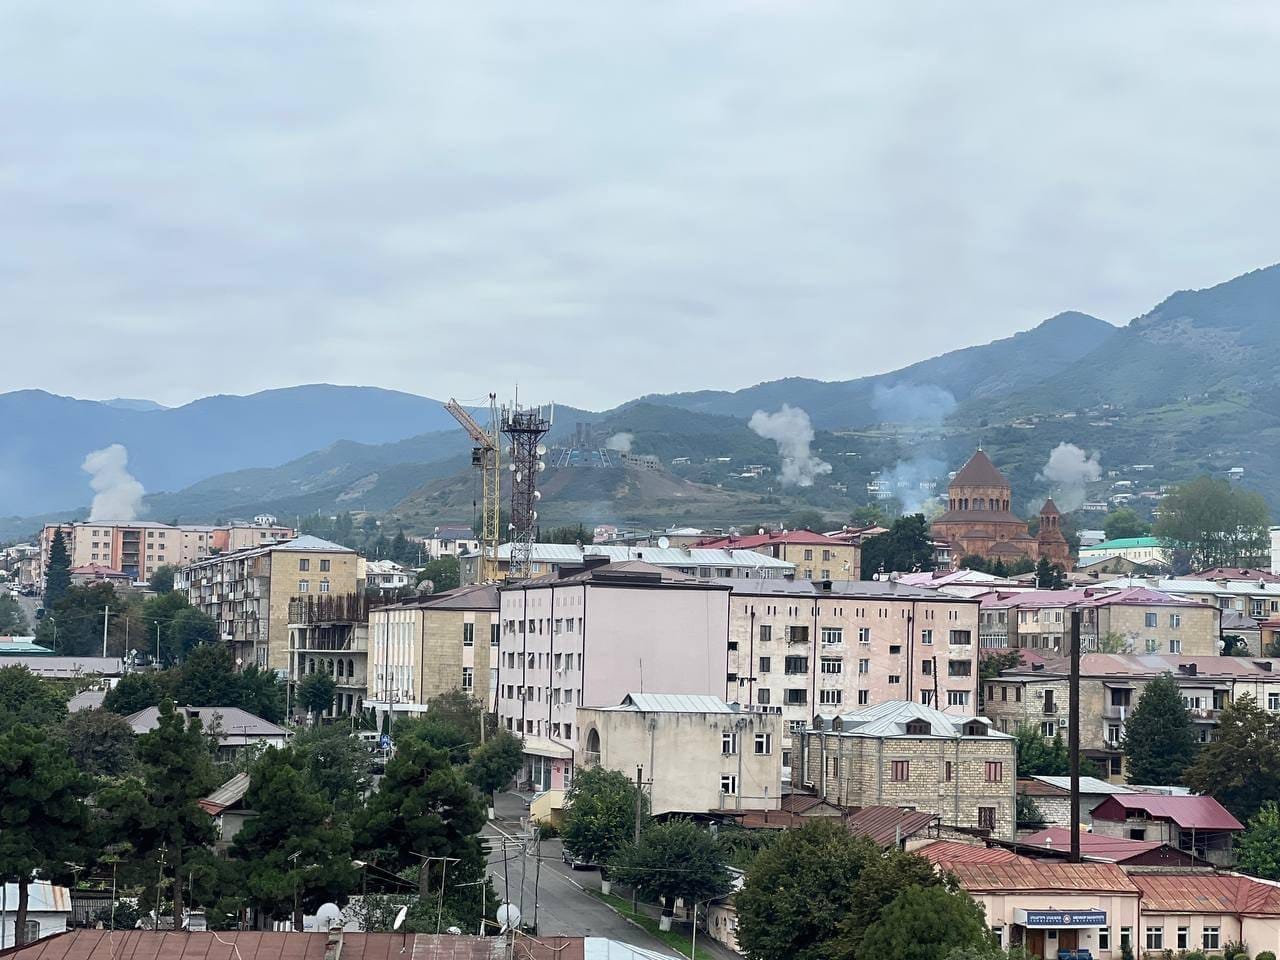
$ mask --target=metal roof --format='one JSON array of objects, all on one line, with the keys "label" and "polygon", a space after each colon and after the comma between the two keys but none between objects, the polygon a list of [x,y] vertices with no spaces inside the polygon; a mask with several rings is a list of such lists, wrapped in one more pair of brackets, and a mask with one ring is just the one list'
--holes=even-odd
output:
[{"label": "metal roof", "polygon": [[[937,591],[907,584],[900,580],[844,580],[818,581],[759,578],[719,578],[715,582],[731,586],[734,593],[746,596],[761,595],[787,595],[819,598],[848,598],[924,600],[963,603],[971,599],[941,594]],[[830,592],[822,587],[827,581],[831,584]]]},{"label": "metal roof", "polygon": [[978,449],[950,482],[950,486],[977,485],[1010,487],[1009,482],[994,464],[983,450]]},{"label": "metal roof", "polygon": [[291,540],[271,544],[268,549],[276,551],[299,552],[328,552],[353,553],[357,552],[348,547],[310,535],[303,535]]},{"label": "metal roof", "polygon": [[709,538],[700,542],[699,547],[718,548],[730,548],[753,549],[771,544],[818,545],[848,547],[847,542],[806,529],[745,535],[732,535]]},{"label": "metal roof", "polygon": [[[1179,850],[1160,840],[1136,840],[1127,838],[1106,836],[1082,831],[1079,836],[1081,855],[1091,860],[1119,863],[1125,863],[1167,846],[1175,854],[1183,854],[1182,858],[1188,865],[1196,862],[1194,855]],[[1036,847],[1061,853],[1069,851],[1071,846],[1071,831],[1065,827],[1051,827],[1021,838],[1018,842],[1019,847]]]},{"label": "metal roof", "polygon": [[[1079,780],[1080,792],[1084,794],[1100,794],[1104,795],[1121,794],[1128,794],[1137,792],[1122,784],[1114,784],[1102,779],[1089,776],[1081,776]],[[1069,793],[1071,778],[1067,776],[1032,775],[1029,779],[1041,782]]]},{"label": "metal roof", "polygon": [[[206,732],[216,728],[219,732],[219,743],[228,746],[244,745],[259,738],[286,737],[292,736],[290,731],[237,707],[221,706],[181,706],[174,708],[189,718],[194,717],[200,719]],[[144,734],[159,727],[159,708],[154,706],[125,717],[137,734]]]},{"label": "metal roof", "polygon": [[1143,910],[1148,913],[1157,911],[1204,914],[1211,913],[1225,913],[1270,916],[1280,916],[1280,888],[1241,875],[1205,873],[1160,873],[1133,873],[1132,880],[1142,892]]},{"label": "metal roof", "polygon": [[666,713],[714,713],[718,714],[739,712],[738,708],[715,696],[654,693],[628,693],[619,705],[600,708],[609,711],[624,711]]},{"label": "metal roof", "polygon": [[1016,862],[1020,859],[1018,855],[1007,849],[957,841],[938,840],[914,852],[938,866],[949,867],[954,864],[965,863],[971,864]]},{"label": "metal roof", "polygon": [[1160,538],[1152,537],[1137,537],[1135,538],[1123,538],[1107,541],[1088,547],[1080,547],[1081,551],[1099,552],[1110,549],[1118,550],[1125,549],[1152,548],[1163,548],[1167,545]]},{"label": "metal roof", "polygon": [[838,715],[819,714],[818,719],[828,721],[839,719],[841,731],[831,731],[828,726],[821,728],[823,732],[834,732],[846,735],[884,737],[920,737],[924,734],[907,734],[906,725],[913,721],[924,721],[930,725],[930,736],[941,738],[959,738],[968,735],[963,732],[965,725],[977,722],[987,731],[984,737],[995,740],[1013,740],[1014,736],[992,729],[991,720],[978,716],[957,716],[945,714],[933,708],[910,701],[886,701],[864,710]]},{"label": "metal roof", "polygon": [[248,773],[242,772],[237,774],[203,799],[198,801],[198,805],[212,815],[216,815],[226,808],[243,799],[252,782]]},{"label": "metal roof", "polygon": [[1242,824],[1214,798],[1205,796],[1168,796],[1136,793],[1109,797],[1093,809],[1094,820],[1121,821],[1128,819],[1127,813],[1142,812],[1148,818],[1169,820],[1184,829],[1236,831],[1245,829]]},{"label": "metal roof", "polygon": [[68,678],[95,675],[119,676],[125,671],[122,659],[118,657],[33,656],[27,655],[5,656],[0,651],[0,669],[12,666],[23,666],[38,676],[50,678]]},{"label": "metal roof", "polygon": [[[640,560],[659,566],[689,567],[694,566],[756,568],[792,571],[796,564],[750,550],[730,549],[597,545],[533,543],[531,561],[564,564],[581,563],[584,556],[606,556],[613,562]],[[498,546],[498,560],[510,561],[511,543]]]},{"label": "metal roof", "polygon": [[844,824],[853,833],[867,837],[880,846],[886,847],[911,837],[936,824],[940,819],[937,814],[923,811],[910,810],[892,806],[877,805],[864,807],[844,817]]},{"label": "metal roof", "polygon": [[[53,885],[50,881],[32,880],[28,885],[28,910],[32,913],[71,913],[70,892],[66,887]],[[4,884],[5,897],[10,910],[16,909],[19,893],[17,882],[8,882]]]},{"label": "metal roof", "polygon": [[1040,891],[1058,893],[1114,893],[1138,895],[1139,891],[1124,871],[1114,864],[1094,863],[1072,864],[1017,857],[1009,862],[955,862],[947,868],[955,875],[964,889],[971,892]]},{"label": "metal roof", "polygon": [[[1108,680],[1131,679],[1150,679],[1169,672],[1178,680],[1205,681],[1263,677],[1280,677],[1280,659],[1273,658],[1206,656],[1183,656],[1168,654],[1101,654],[1089,653],[1081,656],[1081,676],[1086,678]],[[1069,673],[1069,659],[1059,657],[1045,660],[1043,669],[1035,670],[1026,665],[1001,671],[1001,677],[1012,679],[1043,679],[1065,676]],[[1196,667],[1196,674],[1188,674],[1180,667]]]}]

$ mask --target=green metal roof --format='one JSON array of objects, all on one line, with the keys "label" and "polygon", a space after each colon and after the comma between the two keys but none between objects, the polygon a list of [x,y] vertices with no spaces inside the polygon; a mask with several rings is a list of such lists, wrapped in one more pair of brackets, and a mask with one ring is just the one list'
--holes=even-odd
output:
[{"label": "green metal roof", "polygon": [[1082,551],[1093,551],[1147,548],[1160,548],[1165,546],[1162,540],[1156,537],[1139,537],[1135,538],[1125,538],[1110,540],[1088,547],[1081,547]]},{"label": "green metal roof", "polygon": [[33,637],[13,637],[0,639],[0,656],[55,656],[55,651],[46,647],[36,644]]}]

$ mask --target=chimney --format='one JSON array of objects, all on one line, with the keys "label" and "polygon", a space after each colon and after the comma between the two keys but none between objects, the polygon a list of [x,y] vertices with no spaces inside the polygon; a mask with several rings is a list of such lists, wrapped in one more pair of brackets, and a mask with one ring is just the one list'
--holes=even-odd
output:
[{"label": "chimney", "polygon": [[1265,672],[1273,672],[1273,662],[1270,660],[1264,660],[1262,661],[1254,661],[1255,665]]},{"label": "chimney", "polygon": [[324,956],[324,960],[341,960],[343,945],[343,922],[340,917],[330,921]]},{"label": "chimney", "polygon": [[1178,668],[1179,672],[1187,676],[1196,676],[1198,671],[1196,663],[1188,663],[1184,664],[1178,664]]}]

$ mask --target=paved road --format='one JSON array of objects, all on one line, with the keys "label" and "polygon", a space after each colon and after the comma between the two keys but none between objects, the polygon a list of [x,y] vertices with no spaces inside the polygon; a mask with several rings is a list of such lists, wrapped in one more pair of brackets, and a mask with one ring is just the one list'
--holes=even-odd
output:
[{"label": "paved road", "polygon": [[37,624],[35,616],[35,611],[41,604],[40,597],[26,597],[13,592],[14,597],[17,601],[27,621],[28,627],[33,633]]}]

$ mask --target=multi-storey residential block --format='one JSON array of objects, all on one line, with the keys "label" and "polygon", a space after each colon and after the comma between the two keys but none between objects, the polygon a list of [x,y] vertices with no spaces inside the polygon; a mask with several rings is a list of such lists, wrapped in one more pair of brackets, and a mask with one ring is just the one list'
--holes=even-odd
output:
[{"label": "multi-storey residential block", "polygon": [[346,594],[360,591],[358,558],[354,550],[308,535],[287,541],[214,556],[178,568],[173,587],[185,592],[191,604],[217,620],[221,638],[232,645],[236,660],[244,666],[255,664],[287,676],[290,662],[289,644],[290,600],[312,594]]},{"label": "multi-storey residential block", "polygon": [[498,593],[495,584],[465,586],[446,592],[379,605],[371,609],[369,620],[370,648],[366,704],[378,713],[407,714],[422,713],[432,698],[460,689],[493,710],[499,621]]},{"label": "multi-storey residential block", "polygon": [[435,528],[431,536],[421,538],[425,560],[436,559],[446,556],[460,557],[465,554],[474,554],[480,551],[480,541],[470,526],[448,525]]},{"label": "multi-storey residential block", "polygon": [[891,579],[878,581],[719,580],[732,589],[729,632],[729,677],[738,689],[729,695],[749,706],[781,706],[789,737],[784,744],[784,766],[791,766],[790,734],[805,731],[814,713],[864,708],[890,701],[908,700],[958,715],[971,714],[977,707],[979,601],[904,585]]},{"label": "multi-storey residential block", "polygon": [[365,561],[364,568],[364,577],[367,588],[376,590],[382,593],[389,593],[410,586],[413,582],[413,576],[411,572],[401,565],[390,560]]},{"label": "multi-storey residential block", "polygon": [[501,628],[497,675],[499,724],[524,738],[526,762],[523,778],[546,789],[567,787],[580,739],[576,708],[613,706],[630,692],[652,690],[673,694],[698,694],[734,699],[738,692],[737,677],[729,678],[728,649],[729,587],[642,562],[607,563],[607,557],[588,556],[579,567],[562,567],[558,574],[504,584],[499,588]]},{"label": "multi-storey residential block", "polygon": [[861,546],[848,539],[841,539],[807,530],[781,530],[746,536],[728,536],[706,539],[699,542],[698,547],[734,550],[749,550],[794,564],[797,578],[807,580],[860,580]]},{"label": "multi-storey residential block", "polygon": [[577,754],[579,769],[598,765],[633,777],[638,766],[643,769],[649,788],[651,812],[655,815],[677,812],[704,814],[713,809],[778,810],[781,792],[781,719],[768,708],[748,709],[711,696],[632,693],[615,706],[577,709],[577,721],[583,747]]},{"label": "multi-storey residential block", "polygon": [[49,553],[56,533],[61,529],[73,566],[99,564],[117,570],[134,580],[147,579],[159,566],[190,564],[218,552],[226,553],[291,539],[296,535],[294,529],[277,525],[234,524],[221,526],[199,525],[174,525],[144,521],[120,522],[84,521],[62,524],[46,524],[40,535],[40,570],[47,568]]},{"label": "multi-storey residential block", "polygon": [[[589,560],[594,563],[616,563],[639,561],[687,576],[705,579],[718,578],[781,578],[794,575],[796,570],[793,563],[749,550],[709,549],[690,547],[674,547],[555,544],[534,543],[532,547],[530,570],[533,575],[555,574],[563,569],[576,568]],[[476,583],[479,576],[479,553],[468,553],[459,558],[463,583]],[[499,580],[505,580],[510,560],[510,544],[501,544],[498,549]]]},{"label": "multi-storey residential block", "polygon": [[986,717],[949,715],[911,701],[889,701],[864,710],[843,714],[819,714],[802,738],[800,767],[805,785],[814,789],[820,797],[843,806],[903,806],[938,815],[944,825],[984,829],[1000,839],[1014,839],[1016,814],[1016,738],[992,729]]},{"label": "multi-storey residential block", "polygon": [[[1119,780],[1124,774],[1123,740],[1125,723],[1147,683],[1166,673],[1178,683],[1201,742],[1212,740],[1219,715],[1227,703],[1247,694],[1268,711],[1280,712],[1280,660],[1212,656],[1116,655],[1087,653],[1081,656],[1080,721],[1082,753],[1097,763],[1110,779]],[[1020,725],[1040,730],[1045,737],[1066,731],[1069,702],[1069,661],[1064,658],[1003,671],[1000,676],[984,682],[984,713],[1004,732],[1014,732]]]},{"label": "multi-storey residential block", "polygon": [[288,622],[290,634],[289,653],[289,678],[294,687],[310,674],[327,673],[336,683],[334,703],[324,716],[353,715],[363,711],[367,687],[368,634],[369,599],[366,594],[307,593],[290,601]]}]

